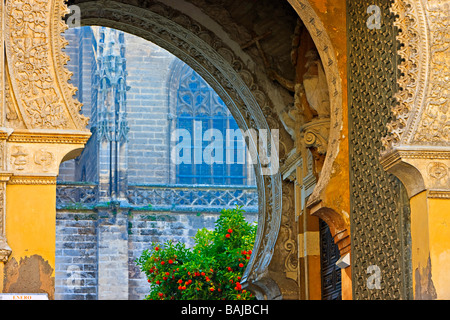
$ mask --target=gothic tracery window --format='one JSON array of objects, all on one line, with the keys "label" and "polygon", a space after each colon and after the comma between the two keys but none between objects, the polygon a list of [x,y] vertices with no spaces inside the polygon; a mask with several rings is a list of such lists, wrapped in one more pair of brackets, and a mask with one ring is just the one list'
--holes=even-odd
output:
[{"label": "gothic tracery window", "polygon": [[[176,129],[186,129],[190,134],[192,143],[190,149],[192,162],[178,164],[176,171],[176,183],[181,184],[203,184],[226,185],[243,185],[252,184],[249,171],[245,154],[245,144],[236,122],[224,102],[204,80],[192,69],[187,64],[181,68],[176,95]],[[209,164],[203,160],[199,163],[193,159],[207,147],[213,140],[205,139],[205,133],[212,129],[217,130],[223,138],[223,154],[217,157],[223,161]],[[227,131],[237,134],[231,142],[233,146],[226,143]],[[227,152],[232,161],[227,161]]]}]

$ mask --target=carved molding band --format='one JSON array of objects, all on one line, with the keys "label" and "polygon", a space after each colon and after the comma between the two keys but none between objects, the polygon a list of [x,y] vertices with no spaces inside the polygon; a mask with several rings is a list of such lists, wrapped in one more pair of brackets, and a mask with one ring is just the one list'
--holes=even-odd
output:
[{"label": "carved molding band", "polygon": [[8,181],[8,185],[56,185],[57,180],[56,176],[19,176],[15,175],[11,177],[10,181]]},{"label": "carved molding band", "polygon": [[43,132],[35,131],[27,131],[15,130],[8,138],[8,142],[19,143],[32,143],[55,144],[86,144],[91,134],[90,132],[84,133],[86,134],[79,133],[59,131],[55,132],[51,132],[47,131]]},{"label": "carved molding band", "polygon": [[406,188],[410,198],[425,190],[446,190],[450,191],[450,176],[449,172],[450,162],[450,151],[443,148],[435,148],[435,151],[429,149],[397,148],[400,150],[395,150],[387,154],[381,159],[381,163],[384,169],[396,175],[402,181]]},{"label": "carved molding band", "polygon": [[427,197],[433,199],[433,198],[438,199],[450,199],[450,193],[449,191],[431,190],[427,192],[429,193],[428,194]]},{"label": "carved molding band", "polygon": [[174,185],[162,186],[138,186],[129,186],[127,198],[132,205],[172,206],[180,206],[193,207],[203,206],[206,208],[231,208],[237,205],[242,206],[248,209],[257,209],[258,205],[257,188],[251,188],[235,186],[226,186],[222,187],[218,186],[207,187],[189,186],[178,186]]}]

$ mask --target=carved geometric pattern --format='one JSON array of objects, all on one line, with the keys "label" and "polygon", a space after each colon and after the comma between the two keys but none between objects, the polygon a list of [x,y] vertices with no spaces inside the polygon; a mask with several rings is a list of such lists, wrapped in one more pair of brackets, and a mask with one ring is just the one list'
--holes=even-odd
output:
[{"label": "carved geometric pattern", "polygon": [[225,207],[229,208],[237,205],[246,207],[252,207],[257,211],[258,204],[257,191],[256,187],[240,187],[236,186],[230,187],[219,187],[211,186],[207,187],[189,186],[178,187],[174,186],[130,186],[127,195],[130,204],[135,205],[170,206],[194,206],[217,207],[221,208]]},{"label": "carved geometric pattern", "polygon": [[94,205],[98,203],[99,198],[98,187],[97,185],[79,184],[58,184],[56,191],[56,206],[58,209],[63,208],[79,205]]},{"label": "carved geometric pattern", "polygon": [[[394,94],[397,90],[397,66],[399,59],[393,24],[394,16],[388,12],[392,1],[374,1],[381,9],[383,19],[381,29],[369,29],[365,23],[369,17],[366,12],[368,7],[374,4],[373,0],[347,1],[347,18],[349,22],[349,55],[348,59],[349,81],[350,151],[351,210],[351,247],[353,299],[407,299],[411,297],[411,282],[410,255],[408,241],[409,230],[408,226],[409,216],[408,201],[404,193],[404,188],[396,177],[384,171],[379,160],[381,148],[381,138],[387,134],[386,124],[391,118],[391,106],[395,104]],[[368,276],[367,268],[372,265],[378,266],[381,271],[381,289],[370,289],[367,285]]]},{"label": "carved geometric pattern", "polygon": [[[243,206],[245,210],[255,212],[258,210],[258,195],[256,187],[226,186],[208,186],[204,187],[194,186],[157,185],[153,186],[145,186],[133,185],[128,188],[127,195],[127,199],[132,206],[136,206],[167,207],[171,208],[180,207],[197,210],[201,207],[209,210],[213,209],[234,208],[236,205]],[[78,183],[58,184],[57,189],[57,208],[68,208],[72,207],[98,204],[99,198],[98,185],[94,184]]]}]

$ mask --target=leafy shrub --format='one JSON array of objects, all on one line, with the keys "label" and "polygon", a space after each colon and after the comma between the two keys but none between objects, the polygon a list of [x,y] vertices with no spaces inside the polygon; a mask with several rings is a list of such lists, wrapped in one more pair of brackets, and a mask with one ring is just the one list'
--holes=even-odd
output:
[{"label": "leafy shrub", "polygon": [[150,294],[144,299],[149,300],[247,300],[254,299],[252,293],[243,289],[240,283],[242,274],[249,261],[256,234],[256,224],[250,224],[244,219],[242,207],[238,207],[234,209],[224,209],[216,222],[214,230],[200,229],[194,237],[195,244],[192,249],[186,248],[184,243],[174,243],[169,241],[161,245],[153,243],[152,248],[144,251],[136,261],[142,272],[146,274],[148,281],[151,285]]}]

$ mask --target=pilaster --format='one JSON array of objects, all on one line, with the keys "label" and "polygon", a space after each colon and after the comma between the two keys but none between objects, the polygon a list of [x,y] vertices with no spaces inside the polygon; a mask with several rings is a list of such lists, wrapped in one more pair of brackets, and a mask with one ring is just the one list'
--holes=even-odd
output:
[{"label": "pilaster", "polygon": [[450,262],[450,140],[448,120],[450,115],[449,100],[450,79],[449,74],[450,57],[448,31],[448,23],[450,19],[448,3],[440,0],[421,1],[417,0],[395,0],[390,11],[397,15],[395,23],[399,30],[397,39],[402,45],[398,53],[402,59],[400,66],[401,75],[398,80],[399,89],[396,95],[397,105],[392,106],[393,121],[388,124],[389,134],[382,141],[386,148],[382,155],[381,160],[385,170],[397,176],[402,182],[407,190],[411,206],[411,229],[412,251],[413,287],[415,299],[450,299],[450,278],[446,269]]},{"label": "pilaster", "polygon": [[382,163],[386,170],[396,175],[402,182],[407,190],[411,207],[411,229],[412,251],[413,283],[414,299],[450,299],[450,279],[447,275],[446,267],[450,262],[449,248],[450,236],[450,148],[398,148],[383,157]]}]

